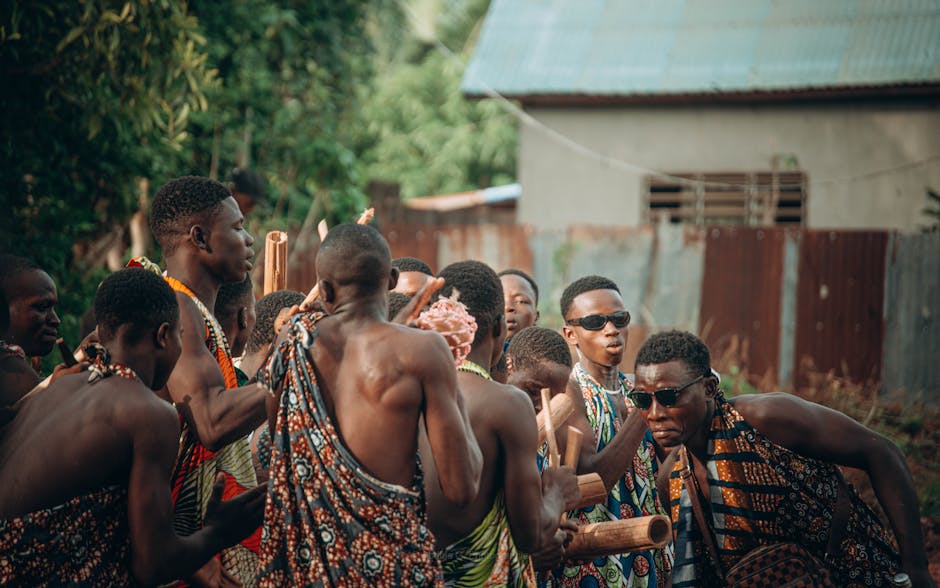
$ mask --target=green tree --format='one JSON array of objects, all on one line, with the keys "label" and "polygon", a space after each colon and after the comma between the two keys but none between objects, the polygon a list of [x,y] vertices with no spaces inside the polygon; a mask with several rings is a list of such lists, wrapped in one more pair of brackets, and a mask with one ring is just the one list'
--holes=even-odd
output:
[{"label": "green tree", "polygon": [[[449,0],[437,3],[437,10],[409,11],[412,19],[430,18],[432,23],[412,23],[414,30],[432,29],[431,38],[421,38],[414,32],[404,43],[398,38],[398,53],[384,54],[390,61],[380,64],[381,69],[363,105],[362,115],[363,125],[357,142],[365,177],[400,182],[403,197],[455,192],[514,182],[517,133],[515,119],[493,100],[467,101],[460,92],[460,83],[466,61],[472,52],[477,34],[488,5],[487,0]],[[392,44],[378,40],[380,46]]]},{"label": "green tree", "polygon": [[324,2],[251,0],[235,3],[203,0],[194,3],[193,10],[208,41],[209,64],[218,69],[221,84],[207,93],[213,108],[194,117],[191,164],[195,172],[224,179],[233,165],[249,165],[263,174],[275,205],[262,213],[273,225],[303,219],[317,201],[316,217],[327,217],[331,224],[350,218],[365,202],[353,152],[344,145],[346,129],[354,121],[356,88],[370,77],[371,46],[365,33],[367,1],[359,0]]},{"label": "green tree", "polygon": [[144,2],[41,0],[15,0],[0,4],[0,145],[0,196],[5,214],[0,215],[0,248],[29,256],[48,269],[59,285],[65,334],[73,336],[96,283],[88,274],[101,256],[100,244],[118,226],[122,226],[136,207],[136,178],[141,177],[164,177],[174,172],[187,135],[186,128],[191,113],[208,108],[204,90],[213,86],[214,74],[201,51],[204,41],[184,2],[159,1]]}]

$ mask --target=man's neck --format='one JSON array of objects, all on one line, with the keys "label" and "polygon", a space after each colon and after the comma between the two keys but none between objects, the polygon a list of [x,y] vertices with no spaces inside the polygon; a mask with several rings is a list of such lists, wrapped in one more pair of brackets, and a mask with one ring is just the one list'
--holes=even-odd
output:
[{"label": "man's neck", "polygon": [[211,313],[214,308],[218,292],[221,285],[203,266],[190,263],[186,260],[175,257],[171,257],[166,260],[167,270],[167,275],[178,280],[188,287]]},{"label": "man's neck", "polygon": [[581,356],[580,363],[582,368],[604,388],[610,390],[616,390],[620,388],[622,384],[620,379],[618,366],[608,366],[597,363],[585,356]]},{"label": "man's neck", "polygon": [[141,353],[132,347],[125,346],[118,341],[116,344],[108,345],[108,350],[110,354],[110,363],[123,365],[132,369],[140,379],[148,388],[152,388],[155,366],[154,368],[153,356],[152,352]]},{"label": "man's neck", "polygon": [[493,341],[490,339],[475,344],[472,348],[466,359],[482,367],[488,372],[490,372],[492,365],[491,365],[493,354]]},{"label": "man's neck", "polygon": [[332,316],[340,317],[343,322],[387,322],[387,305],[385,295],[383,292],[380,296],[373,296],[359,297],[346,301],[340,303],[333,306],[329,313]]},{"label": "man's neck", "polygon": [[685,443],[689,452],[697,458],[699,462],[704,463],[707,461],[708,445],[710,434],[711,421],[714,414],[715,406],[714,399],[707,402],[708,408],[702,422],[697,430]]}]

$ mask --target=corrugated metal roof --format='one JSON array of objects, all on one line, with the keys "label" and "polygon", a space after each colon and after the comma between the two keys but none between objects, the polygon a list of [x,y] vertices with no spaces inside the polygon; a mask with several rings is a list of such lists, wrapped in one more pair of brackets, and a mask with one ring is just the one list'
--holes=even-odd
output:
[{"label": "corrugated metal roof", "polygon": [[504,95],[584,95],[615,96],[726,93],[940,83],[940,2],[933,0],[492,0],[473,58],[464,75],[462,89],[466,94],[483,95],[490,88]]}]

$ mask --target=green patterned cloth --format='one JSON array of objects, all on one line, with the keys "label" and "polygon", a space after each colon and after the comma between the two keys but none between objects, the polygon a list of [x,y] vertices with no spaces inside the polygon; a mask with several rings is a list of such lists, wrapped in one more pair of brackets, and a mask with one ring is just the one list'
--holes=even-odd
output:
[{"label": "green patterned cloth", "polygon": [[535,585],[535,575],[528,556],[518,550],[512,538],[506,511],[503,493],[499,492],[489,512],[475,529],[465,537],[437,553],[442,565],[446,587],[463,588],[490,586],[505,586],[522,587]]}]

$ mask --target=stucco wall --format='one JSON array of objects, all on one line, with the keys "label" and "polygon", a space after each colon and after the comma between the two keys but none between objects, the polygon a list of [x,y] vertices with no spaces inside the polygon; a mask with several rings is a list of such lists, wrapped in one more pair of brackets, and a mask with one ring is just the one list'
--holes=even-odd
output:
[{"label": "stucco wall", "polygon": [[[840,228],[916,230],[926,220],[920,211],[926,206],[925,186],[940,190],[940,160],[868,177],[857,177],[940,154],[940,106],[919,104],[839,104],[736,106],[679,106],[612,108],[527,108],[535,120],[593,151],[613,159],[651,169],[676,172],[769,171],[773,154],[794,155],[810,180],[805,217],[808,228]],[[524,191],[518,209],[518,222],[545,228],[560,228],[570,224],[635,225],[643,222],[643,179],[646,173],[592,155],[536,124],[521,124],[518,173]]]}]

